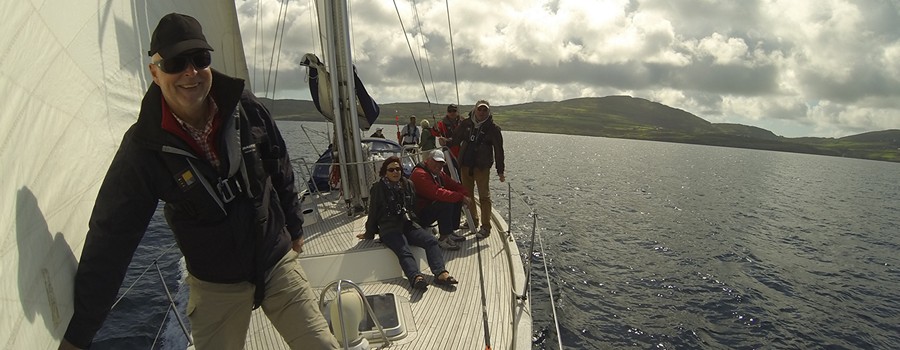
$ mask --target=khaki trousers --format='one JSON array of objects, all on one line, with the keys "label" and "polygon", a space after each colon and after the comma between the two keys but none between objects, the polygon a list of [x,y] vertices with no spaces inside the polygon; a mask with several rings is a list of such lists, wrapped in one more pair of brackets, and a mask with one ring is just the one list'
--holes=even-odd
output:
[{"label": "khaki trousers", "polygon": [[[263,311],[291,349],[337,349],[338,345],[318,307],[318,300],[312,291],[305,274],[297,260],[298,253],[291,250],[267,273],[265,297],[262,304]],[[245,344],[250,321],[255,288],[253,284],[246,282],[227,284],[204,282],[190,275],[186,278],[191,289],[187,311],[191,324],[195,346],[197,350],[214,349],[243,349]]]},{"label": "khaki trousers", "polygon": [[472,176],[469,172],[470,168],[463,165],[460,169],[460,175],[462,184],[466,187],[470,194],[474,194],[474,188],[477,184],[479,200],[479,209],[473,208],[471,213],[476,227],[479,225],[479,217],[477,212],[480,210],[480,226],[490,231],[491,227],[491,220],[492,204],[490,196],[489,183],[490,169],[472,168]]}]

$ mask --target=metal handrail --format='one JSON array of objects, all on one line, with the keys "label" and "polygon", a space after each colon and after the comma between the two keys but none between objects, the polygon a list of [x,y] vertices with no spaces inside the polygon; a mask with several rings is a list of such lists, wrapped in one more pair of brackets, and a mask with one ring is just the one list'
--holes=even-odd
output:
[{"label": "metal handrail", "polygon": [[155,259],[144,270],[126,290],[114,303],[109,310],[114,310],[121,300],[123,300],[135,286],[145,275],[152,267],[155,267],[160,278],[160,282],[167,295],[168,303],[167,309],[158,331],[150,347],[150,350],[154,348],[162,334],[161,330],[162,330],[168,318],[168,311],[173,311],[190,346],[193,345],[193,340],[186,326],[178,312],[174,299],[166,284],[158,263],[158,261],[177,245],[173,243]]},{"label": "metal handrail", "polygon": [[[381,348],[390,346],[392,343],[388,338],[382,326],[376,316],[364,293],[358,285],[349,280],[336,280],[325,286],[320,294],[319,303],[320,310],[324,313],[325,300],[324,300],[326,292],[334,286],[336,286],[335,292],[337,293],[335,299],[337,306],[340,311],[338,314],[339,318],[339,324],[343,327],[343,310],[341,306],[341,300],[340,296],[342,292],[342,288],[343,284],[348,284],[353,288],[360,297],[363,303],[366,307],[367,312],[369,316],[373,321],[376,327],[379,331],[385,344]],[[349,340],[347,337],[347,332],[343,331],[344,349],[349,349]]]},{"label": "metal handrail", "polygon": [[[530,247],[528,253],[529,257],[527,262],[528,266],[526,274],[526,280],[524,286],[524,290],[522,295],[517,295],[515,299],[526,300],[531,289],[531,278],[535,249],[534,251],[535,236],[539,245],[541,259],[545,261],[546,253],[543,243],[542,236],[537,234],[537,227],[538,215],[532,206],[523,199],[520,198],[521,202],[529,209],[532,217],[532,232],[530,242]],[[550,279],[550,276],[546,262],[544,268],[548,289],[555,328],[557,336],[558,345],[558,349],[563,350],[560,334],[559,327],[559,319],[556,311],[555,298]],[[511,229],[512,217],[512,183],[508,183],[508,210],[509,214],[508,229],[510,233],[510,237],[512,237]]]}]

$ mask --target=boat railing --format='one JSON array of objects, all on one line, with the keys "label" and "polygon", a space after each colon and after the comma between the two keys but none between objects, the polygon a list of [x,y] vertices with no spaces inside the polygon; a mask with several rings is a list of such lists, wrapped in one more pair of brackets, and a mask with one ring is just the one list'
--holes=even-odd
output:
[{"label": "boat railing", "polygon": [[[528,212],[527,216],[531,218],[530,232],[530,239],[522,242],[529,246],[527,254],[529,258],[524,262],[527,264],[526,271],[526,275],[523,288],[523,293],[515,296],[517,300],[527,300],[531,291],[531,279],[534,262],[540,257],[544,270],[555,329],[557,337],[558,349],[563,349],[560,336],[559,325],[559,319],[556,311],[555,298],[546,261],[546,252],[541,235],[537,233],[538,221],[538,215],[533,205],[526,201],[527,196],[522,193],[514,192],[511,183],[507,182],[507,230],[505,233],[510,243],[515,244],[516,240],[513,233],[514,222],[513,217],[513,198],[515,197],[526,208]],[[538,242],[538,251],[535,250],[535,242]],[[528,225],[523,225],[526,229]]]},{"label": "boat railing", "polygon": [[162,320],[152,343],[149,349],[153,349],[157,348],[157,344],[161,338],[170,314],[174,315],[189,346],[193,346],[193,340],[182,317],[177,309],[175,300],[165,281],[166,281],[159,266],[159,261],[174,248],[178,245],[173,243],[155,258],[119,297],[115,301],[110,310],[115,310],[116,307],[145,276],[154,267],[159,277],[159,283],[165,292],[167,299],[167,309]]}]

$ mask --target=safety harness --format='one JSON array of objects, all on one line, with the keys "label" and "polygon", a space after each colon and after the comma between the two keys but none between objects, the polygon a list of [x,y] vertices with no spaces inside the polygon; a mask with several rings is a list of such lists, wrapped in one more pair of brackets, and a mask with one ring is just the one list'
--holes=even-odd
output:
[{"label": "safety harness", "polygon": [[[256,286],[254,296],[254,310],[260,306],[265,295],[265,255],[261,252],[268,221],[269,206],[271,202],[272,183],[270,174],[276,168],[276,160],[263,160],[256,143],[252,143],[251,127],[242,104],[238,103],[237,107],[229,121],[226,122],[223,138],[230,141],[227,148],[229,168],[225,176],[219,175],[215,181],[210,181],[195,163],[198,159],[196,155],[178,148],[169,146],[162,146],[162,152],[179,155],[183,157],[161,157],[186,196],[185,200],[177,204],[167,203],[176,210],[212,221],[224,219],[228,214],[228,204],[243,195],[252,201],[255,212],[253,239],[254,272],[250,282]],[[198,182],[206,191],[192,190],[194,185]],[[210,205],[210,197],[216,205]],[[265,130],[270,133],[275,130]]]}]

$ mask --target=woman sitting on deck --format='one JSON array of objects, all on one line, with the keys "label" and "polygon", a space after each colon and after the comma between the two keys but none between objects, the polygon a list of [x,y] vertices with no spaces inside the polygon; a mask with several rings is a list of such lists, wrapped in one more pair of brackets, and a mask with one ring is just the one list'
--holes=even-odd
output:
[{"label": "woman sitting on deck", "polygon": [[367,221],[365,225],[365,233],[356,236],[361,239],[373,239],[376,232],[380,235],[381,241],[397,255],[401,267],[414,289],[427,289],[428,282],[418,268],[418,264],[410,249],[409,244],[424,248],[429,266],[435,277],[433,283],[440,285],[447,285],[459,283],[445,268],[444,260],[436,238],[428,231],[419,226],[413,212],[416,197],[412,182],[402,176],[402,167],[399,157],[391,156],[384,161],[379,172],[381,179],[373,184],[370,191],[370,198]]}]

